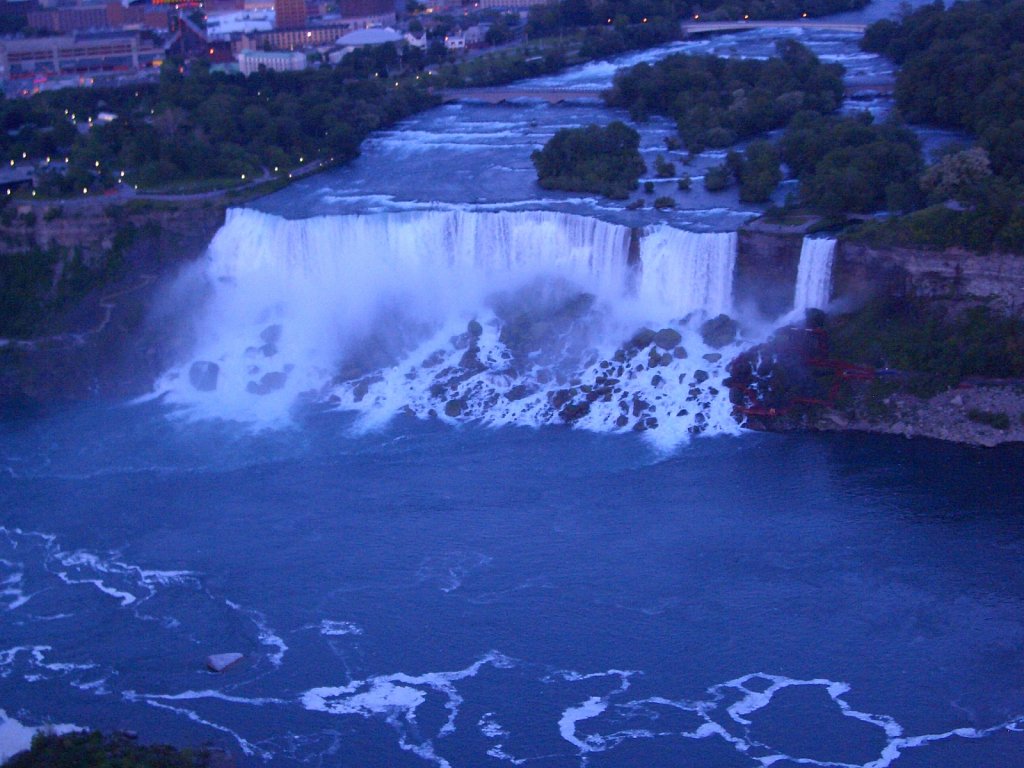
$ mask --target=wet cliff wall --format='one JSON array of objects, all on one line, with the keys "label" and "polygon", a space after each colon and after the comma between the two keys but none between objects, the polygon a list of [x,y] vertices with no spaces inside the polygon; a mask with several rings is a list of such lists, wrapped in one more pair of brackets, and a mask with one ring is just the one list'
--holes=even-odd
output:
[{"label": "wet cliff wall", "polygon": [[0,334],[0,402],[77,400],[99,397],[121,398],[143,392],[164,363],[171,334],[163,338],[151,320],[153,299],[162,283],[176,274],[181,265],[200,257],[224,219],[223,205],[134,203],[126,205],[25,206],[19,211],[7,211],[0,223],[0,281],[7,281],[3,308],[9,318],[19,312],[21,323],[7,325],[24,332]]},{"label": "wet cliff wall", "polygon": [[[1024,255],[997,253],[981,254],[959,249],[937,251],[900,247],[877,248],[840,238],[837,246],[833,272],[832,298],[849,298],[856,302],[882,295],[940,300],[948,304],[968,306],[984,303],[1005,313],[1018,314],[1024,312]],[[740,231],[734,288],[734,295],[738,306],[754,306],[767,316],[777,316],[792,305],[792,295],[803,236],[800,232],[750,227]]]}]

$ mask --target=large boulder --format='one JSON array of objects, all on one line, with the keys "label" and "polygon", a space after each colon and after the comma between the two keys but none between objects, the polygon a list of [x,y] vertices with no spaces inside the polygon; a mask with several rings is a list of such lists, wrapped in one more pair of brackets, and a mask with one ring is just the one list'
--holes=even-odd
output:
[{"label": "large boulder", "polygon": [[212,391],[216,389],[219,375],[219,365],[210,361],[196,361],[191,366],[189,372],[189,378],[190,382],[194,388],[200,391]]},{"label": "large boulder", "polygon": [[674,329],[670,328],[663,328],[656,333],[653,338],[654,344],[664,350],[671,350],[680,344],[682,338],[680,333]]},{"label": "large boulder", "polygon": [[266,395],[272,392],[283,388],[287,379],[287,373],[283,372],[268,372],[263,375],[258,382],[250,381],[247,385],[247,392],[258,395]]},{"label": "large boulder", "polygon": [[700,332],[705,344],[714,348],[721,348],[733,342],[737,336],[738,323],[726,314],[721,314],[706,321],[700,326]]},{"label": "large boulder", "polygon": [[207,657],[206,661],[206,665],[209,670],[214,672],[221,673],[244,658],[243,654],[235,652],[223,653],[213,654]]},{"label": "large boulder", "polygon": [[657,333],[648,327],[641,328],[630,340],[629,346],[639,349],[645,348],[655,341]]}]

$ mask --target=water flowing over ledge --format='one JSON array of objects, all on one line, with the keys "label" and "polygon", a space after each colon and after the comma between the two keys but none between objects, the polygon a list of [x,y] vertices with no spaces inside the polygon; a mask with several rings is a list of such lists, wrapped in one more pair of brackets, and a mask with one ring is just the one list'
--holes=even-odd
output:
[{"label": "water flowing over ledge", "polygon": [[801,311],[810,308],[822,308],[828,305],[831,295],[831,279],[836,241],[830,238],[804,238],[802,245],[794,296],[794,311]]},{"label": "water flowing over ledge", "polygon": [[[272,424],[285,422],[297,402],[317,402],[362,412],[367,425],[379,424],[402,410],[452,421],[473,420],[493,425],[571,423],[587,429],[657,431],[659,440],[673,445],[695,433],[731,433],[738,430],[723,382],[729,360],[764,330],[736,331],[732,295],[736,233],[693,233],[662,225],[633,229],[592,218],[547,211],[485,213],[447,210],[385,215],[328,216],[294,221],[248,209],[235,209],[215,237],[199,273],[187,276],[191,351],[159,380],[156,390],[194,416]],[[814,290],[802,288],[797,303],[820,300]],[[831,266],[816,262],[815,281]]]}]

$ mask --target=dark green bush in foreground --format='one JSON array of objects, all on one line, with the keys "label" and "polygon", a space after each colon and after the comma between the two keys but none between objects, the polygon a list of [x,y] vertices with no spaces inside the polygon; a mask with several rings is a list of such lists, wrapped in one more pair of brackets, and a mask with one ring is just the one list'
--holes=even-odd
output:
[{"label": "dark green bush in foreground", "polygon": [[76,732],[59,736],[40,733],[35,736],[30,750],[18,754],[4,764],[5,768],[206,768],[212,765],[211,753],[207,750],[181,750],[165,745],[139,745],[123,736],[105,736],[98,732]]}]

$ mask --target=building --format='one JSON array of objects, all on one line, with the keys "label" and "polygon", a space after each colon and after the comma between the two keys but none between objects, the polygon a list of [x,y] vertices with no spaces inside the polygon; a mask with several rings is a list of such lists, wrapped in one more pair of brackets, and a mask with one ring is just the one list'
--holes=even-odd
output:
[{"label": "building", "polygon": [[135,72],[160,66],[165,56],[164,46],[151,34],[135,32],[108,32],[37,38],[0,40],[0,81],[30,80],[40,78],[118,72]]},{"label": "building", "polygon": [[340,48],[329,55],[328,61],[333,64],[337,64],[349,53],[358,48],[389,44],[397,46],[405,42],[405,35],[390,28],[372,28],[370,29],[359,29],[351,32],[337,39],[336,44]]},{"label": "building", "polygon": [[359,47],[380,45],[389,43],[394,44],[404,42],[404,35],[391,28],[371,28],[354,30],[338,38],[336,44],[344,48],[354,49]]},{"label": "building", "polygon": [[526,10],[533,6],[548,4],[555,0],[478,0],[480,10],[481,9]]},{"label": "building", "polygon": [[268,31],[274,29],[274,14],[269,11],[243,11],[226,12],[214,14],[208,13],[206,23],[207,39],[230,39],[233,35],[263,31]]},{"label": "building", "polygon": [[478,47],[483,46],[486,42],[488,32],[491,26],[488,22],[471,26],[464,30],[465,45],[468,47]]},{"label": "building", "polygon": [[324,25],[293,29],[278,29],[241,35],[234,47],[236,51],[267,48],[278,51],[290,51],[319,46],[333,45],[336,39],[351,30],[349,24]]},{"label": "building", "polygon": [[308,19],[306,0],[275,0],[274,4],[275,16],[275,28],[280,29],[293,29],[306,27]]},{"label": "building", "polygon": [[258,71],[262,67],[268,70],[279,71],[296,71],[305,70],[307,63],[306,55],[301,52],[290,52],[251,50],[245,50],[238,54],[239,71],[246,76]]},{"label": "building", "polygon": [[131,27],[164,30],[168,29],[169,19],[167,8],[146,5],[124,6],[117,0],[112,0],[105,4],[78,5],[30,11],[27,15],[28,26],[38,30],[60,34],[91,30],[116,29]]},{"label": "building", "polygon": [[66,33],[78,31],[103,29],[107,28],[107,13],[105,5],[92,5],[88,6],[69,7],[40,10],[27,13],[27,25],[36,30],[58,33]]},{"label": "building", "polygon": [[340,0],[339,7],[342,19],[350,24],[354,29],[378,26],[390,26],[395,24],[397,19],[393,0]]}]

